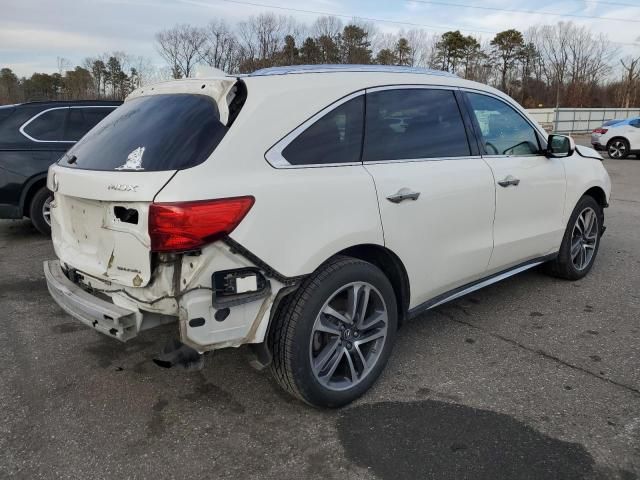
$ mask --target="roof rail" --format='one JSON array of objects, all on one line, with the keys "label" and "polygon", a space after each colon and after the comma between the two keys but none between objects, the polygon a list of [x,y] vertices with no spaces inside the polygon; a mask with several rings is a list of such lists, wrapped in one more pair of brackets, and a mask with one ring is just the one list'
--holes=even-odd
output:
[{"label": "roof rail", "polygon": [[458,77],[449,72],[438,70],[415,67],[388,65],[368,65],[346,64],[321,64],[319,65],[300,65],[290,66],[272,67],[256,70],[246,76],[264,76],[293,74],[314,73],[353,72],[402,73],[432,75],[450,77]]}]

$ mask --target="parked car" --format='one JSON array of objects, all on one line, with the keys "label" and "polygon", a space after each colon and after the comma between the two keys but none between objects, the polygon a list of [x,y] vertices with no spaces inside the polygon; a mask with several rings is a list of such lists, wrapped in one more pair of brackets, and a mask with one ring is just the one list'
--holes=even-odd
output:
[{"label": "parked car", "polygon": [[76,101],[64,102],[54,101],[52,102],[33,102],[14,105],[0,106],[0,218],[18,218],[29,217],[36,228],[45,235],[50,232],[49,206],[52,197],[46,188],[46,178],[48,166],[57,161],[66,150],[122,102],[86,101]]},{"label": "parked car", "polygon": [[556,276],[574,280],[586,276],[596,259],[610,188],[609,178],[596,151],[574,145],[570,137],[546,134],[513,99],[493,88],[438,71],[382,66],[314,66],[266,69],[246,76],[179,80],[137,90],[115,112],[87,134],[49,171],[48,186],[55,194],[52,210],[53,243],[58,259],[45,262],[44,268],[51,297],[67,312],[98,331],[124,342],[159,324],[176,322],[180,340],[171,342],[155,360],[161,366],[200,365],[202,352],[248,344],[256,366],[269,367],[282,388],[311,405],[337,407],[362,395],[379,376],[391,352],[399,324],[427,310],[542,263]]},{"label": "parked car", "polygon": [[592,130],[591,143],[596,150],[606,150],[611,158],[619,159],[623,159],[627,157],[631,154],[640,154],[640,117],[635,117],[623,120],[614,120],[604,123],[602,127]]}]

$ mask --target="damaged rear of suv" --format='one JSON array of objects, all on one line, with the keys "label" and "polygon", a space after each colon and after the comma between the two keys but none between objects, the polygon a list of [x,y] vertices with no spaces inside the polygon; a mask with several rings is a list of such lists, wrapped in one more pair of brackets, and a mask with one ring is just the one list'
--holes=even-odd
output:
[{"label": "damaged rear of suv", "polygon": [[[277,170],[265,159],[265,153],[280,138],[336,99],[335,87],[319,88],[315,101],[308,101],[308,91],[269,76],[257,76],[177,80],[134,91],[120,108],[93,129],[49,170],[48,185],[55,197],[52,206],[52,237],[57,260],[45,262],[44,269],[50,295],[65,311],[95,330],[121,341],[128,341],[143,331],[167,323],[178,323],[177,340],[171,340],[155,361],[162,366],[201,364],[203,352],[249,344],[254,366],[284,372],[283,356],[272,363],[272,336],[284,326],[276,319],[286,306],[283,299],[298,289],[304,278],[337,253],[357,243],[383,243],[376,196],[372,180],[359,164],[345,169],[336,182],[331,171]],[[338,406],[355,398],[341,386],[329,396],[300,397],[313,405]],[[350,192],[341,198],[332,193],[331,188]],[[373,339],[370,346],[381,347],[383,342]],[[342,208],[342,216],[329,213]],[[361,384],[357,396],[367,390]]]}]

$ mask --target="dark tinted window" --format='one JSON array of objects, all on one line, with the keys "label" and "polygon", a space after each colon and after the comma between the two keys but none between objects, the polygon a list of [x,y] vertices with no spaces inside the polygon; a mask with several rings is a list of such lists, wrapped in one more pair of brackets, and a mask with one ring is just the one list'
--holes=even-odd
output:
[{"label": "dark tinted window", "polygon": [[364,161],[370,161],[465,156],[471,155],[464,126],[458,106],[452,91],[432,89],[400,89],[379,91],[367,94],[365,143],[363,155]]},{"label": "dark tinted window", "polygon": [[139,170],[152,171],[182,169],[197,165],[206,160],[228,130],[219,120],[219,111],[213,99],[204,95],[182,94],[169,94],[136,98],[126,102],[111,113],[69,150],[66,157],[76,156],[77,161],[69,166],[64,157],[60,163],[74,168],[101,170]]},{"label": "dark tinted window", "polygon": [[110,107],[89,107],[75,108],[71,107],[67,119],[66,129],[64,139],[68,141],[77,141],[106,116],[114,110]]},{"label": "dark tinted window", "polygon": [[634,119],[629,122],[630,125],[637,128],[640,128],[640,119]]},{"label": "dark tinted window", "polygon": [[28,135],[37,140],[46,141],[58,141],[63,140],[63,132],[65,119],[68,109],[67,107],[46,111],[38,116],[25,126],[24,130]]},{"label": "dark tinted window", "polygon": [[337,107],[318,120],[308,128],[283,150],[283,156],[291,165],[345,163],[360,162],[360,155],[362,143],[364,97],[359,96]]},{"label": "dark tinted window", "polygon": [[485,95],[469,93],[468,96],[482,134],[486,153],[490,155],[527,155],[538,154],[540,149],[537,136],[532,126],[518,113],[511,107],[502,101]]}]

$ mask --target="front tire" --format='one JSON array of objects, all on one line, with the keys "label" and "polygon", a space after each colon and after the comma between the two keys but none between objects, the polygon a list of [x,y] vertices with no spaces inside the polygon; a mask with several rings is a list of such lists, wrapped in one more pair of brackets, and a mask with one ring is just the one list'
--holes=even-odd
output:
[{"label": "front tire", "polygon": [[29,215],[32,223],[37,230],[44,235],[51,235],[50,212],[50,204],[53,199],[52,193],[45,187],[43,187],[35,193],[31,201],[29,212]]},{"label": "front tire", "polygon": [[558,277],[570,280],[577,280],[583,278],[591,269],[595,261],[598,251],[603,227],[604,215],[602,207],[592,196],[584,195],[578,202],[569,220],[557,258],[548,264],[549,273]]},{"label": "front tire", "polygon": [[321,407],[340,407],[354,401],[368,390],[381,373],[391,352],[397,328],[397,309],[394,291],[389,281],[382,271],[370,263],[350,257],[338,257],[325,263],[306,279],[298,289],[284,300],[270,330],[269,341],[273,356],[271,370],[278,383],[288,392],[312,406]]}]

